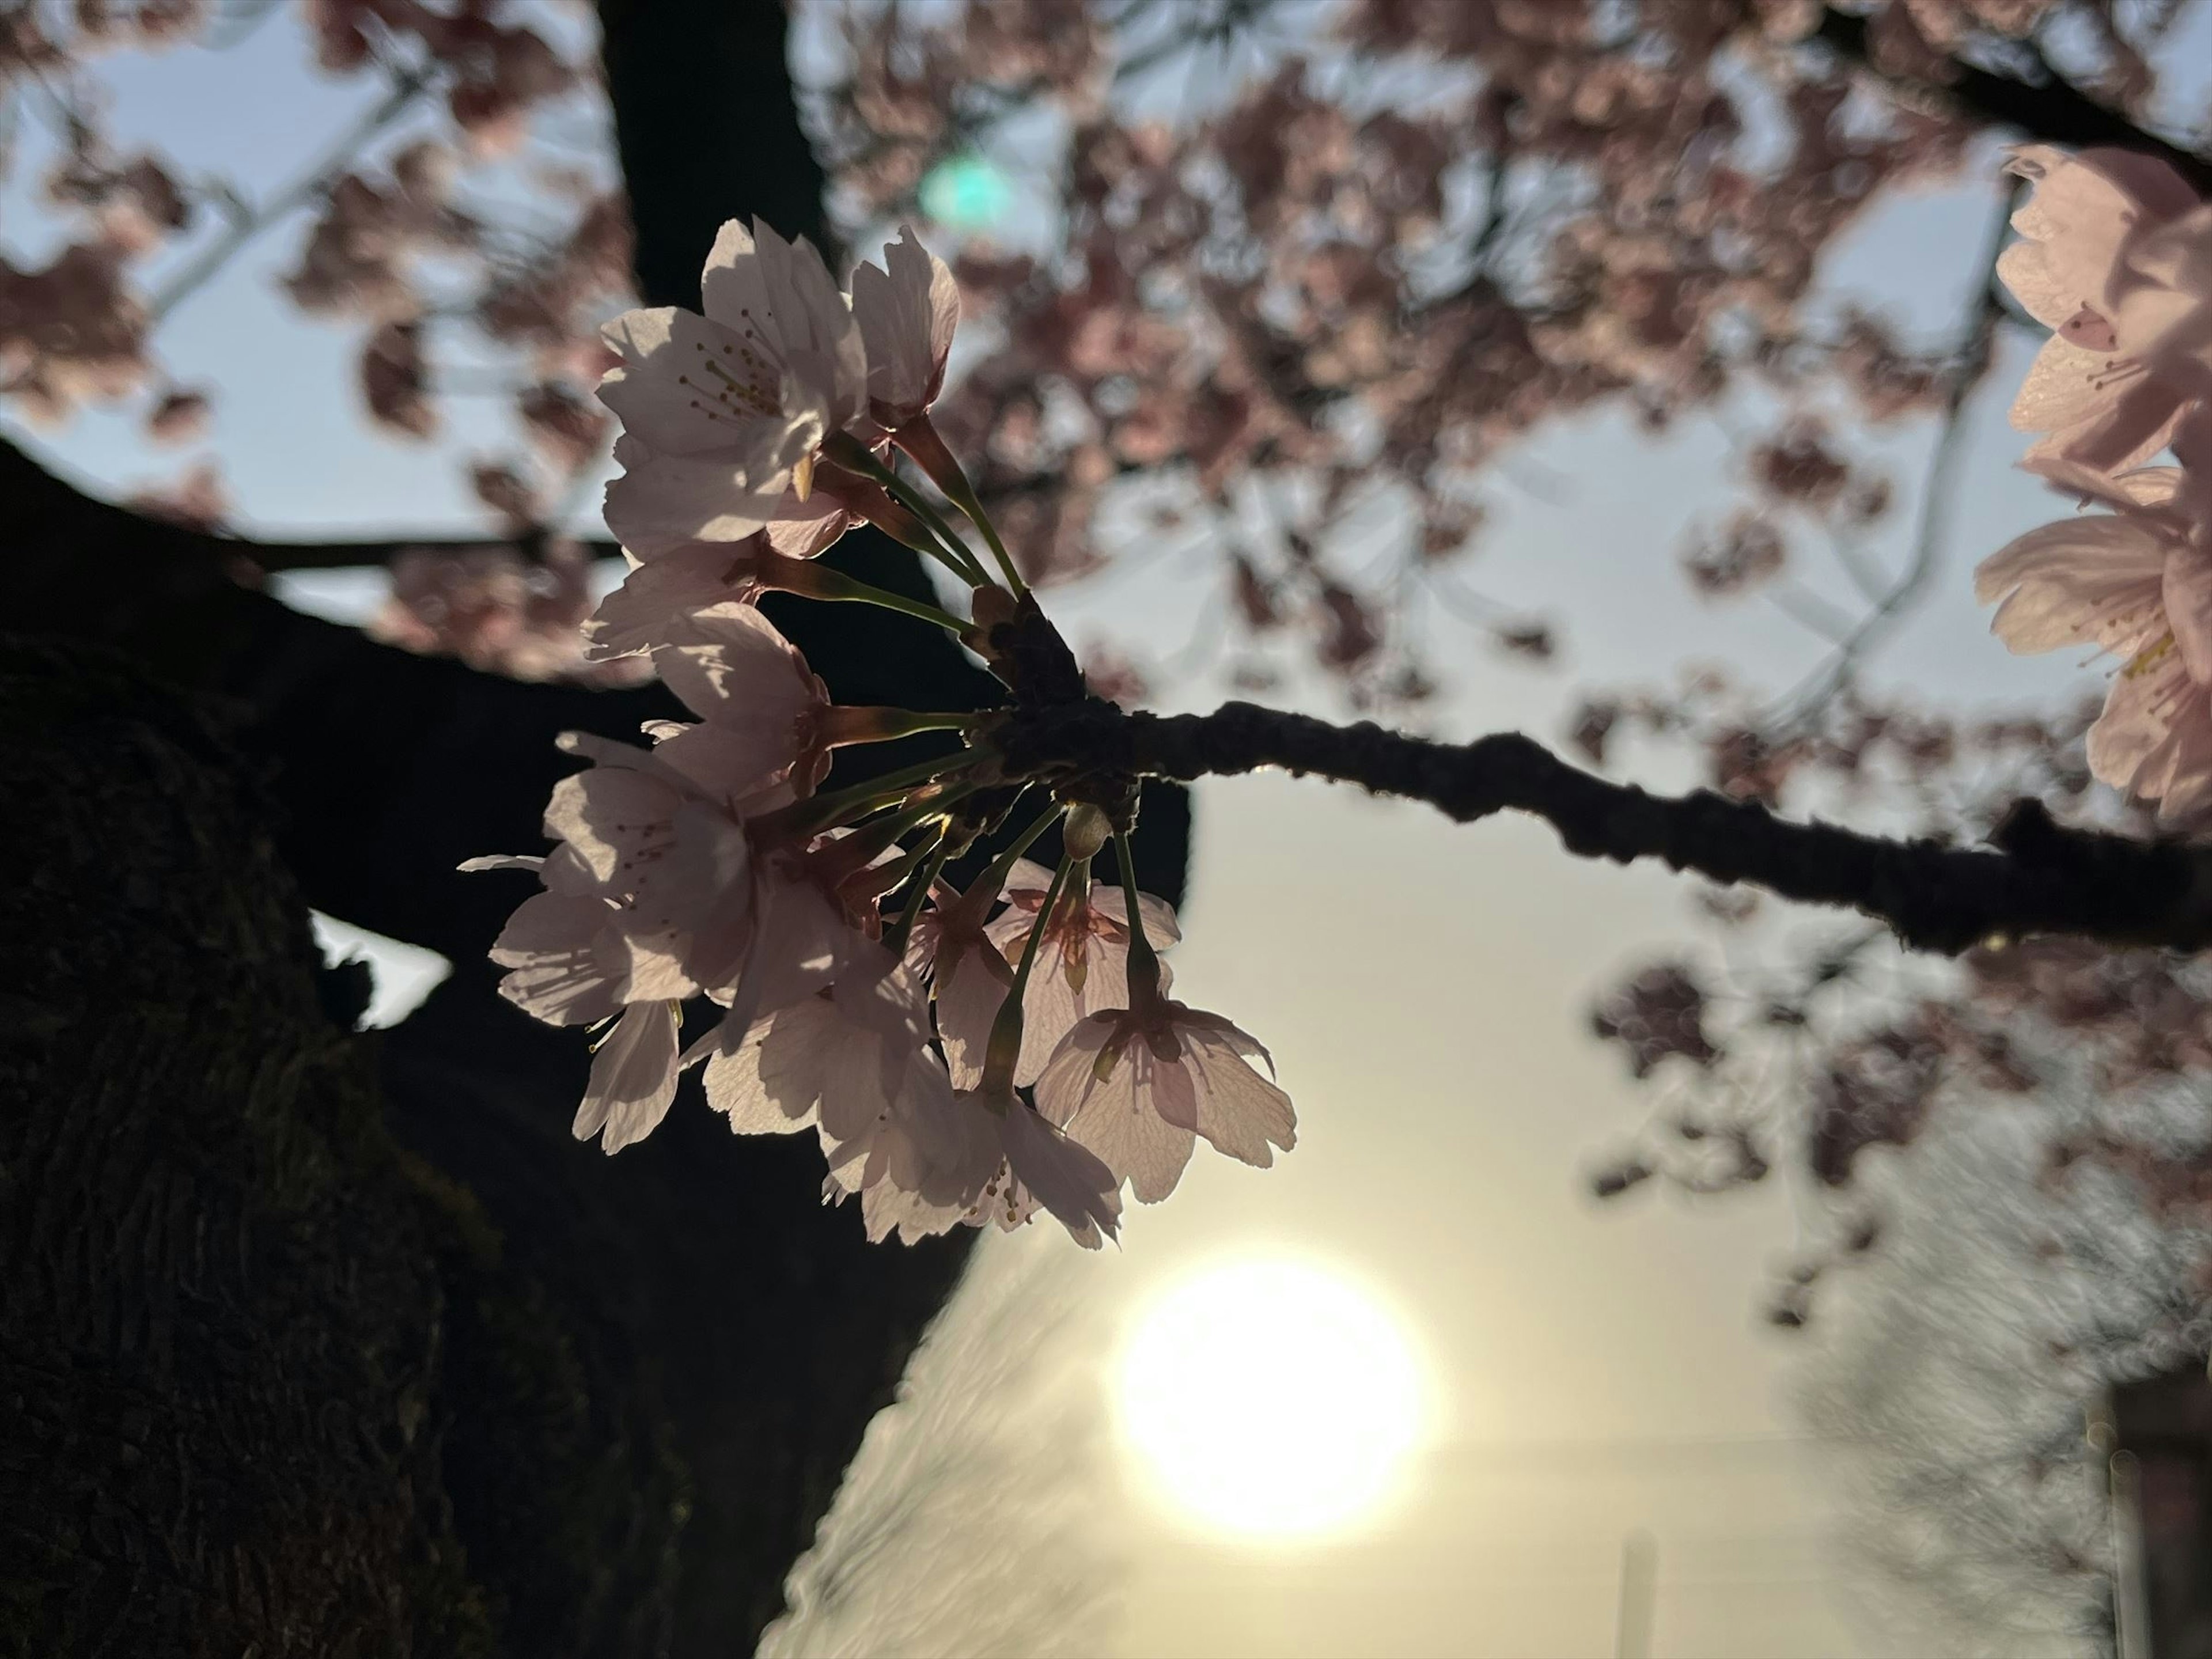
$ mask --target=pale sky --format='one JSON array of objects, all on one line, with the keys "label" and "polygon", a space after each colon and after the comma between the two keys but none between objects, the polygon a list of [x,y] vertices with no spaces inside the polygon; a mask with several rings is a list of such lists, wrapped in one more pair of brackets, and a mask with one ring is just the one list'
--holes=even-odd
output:
[{"label": "pale sky", "polygon": [[[774,1652],[871,1652],[899,1631],[922,1652],[976,1652],[932,1582],[995,1583],[1013,1620],[992,1650],[1138,1656],[1326,1655],[1602,1656],[1612,1652],[1623,1538],[1647,1532],[1657,1550],[1652,1655],[1692,1659],[1908,1654],[1856,1617],[1847,1566],[1832,1544],[1830,1457],[1788,1408],[1785,1380],[1806,1342],[1768,1331],[1758,1311],[1819,1200],[1780,1177],[1758,1194],[1700,1204],[1651,1190],[1602,1209],[1585,1196],[1585,1171],[1637,1124],[1640,1095],[1585,1030],[1589,998],[1622,968],[1684,936],[1687,890],[1662,872],[1579,865],[1526,822],[1457,829],[1432,814],[1278,777],[1203,784],[1176,994],[1232,1017],[1268,1044],[1300,1113],[1300,1146],[1265,1174],[1202,1155],[1170,1203],[1131,1217],[1124,1249],[1091,1257],[1043,1231],[990,1247],[981,1278],[946,1323],[908,1416],[882,1426],[824,1555],[854,1557],[833,1601],[775,1638]],[[1368,1286],[1404,1325],[1428,1384],[1431,1424],[1393,1504],[1354,1538],[1262,1548],[1196,1533],[1161,1510],[1113,1427],[1115,1356],[1152,1295],[1195,1262],[1273,1254],[1334,1267]],[[1504,666],[1448,617],[1430,623],[1453,684],[1431,723],[1462,735],[1519,724],[1550,738],[1576,685],[1670,680],[1686,659],[1717,659],[1775,686],[1816,661],[1816,642],[1758,602],[1716,613],[1691,600],[1673,565],[1680,527],[1720,500],[1727,446],[1705,421],[1654,443],[1607,417],[1538,435],[1522,469],[1542,489],[1497,487],[1494,529],[1465,580],[1500,601],[1562,619],[1566,660],[1550,674]],[[331,381],[349,380],[349,336],[272,304],[266,285],[298,247],[299,227],[282,228],[175,317],[159,343],[181,379],[220,387],[213,439],[248,527],[449,530],[470,521],[452,455],[491,441],[491,423],[467,417],[443,451],[410,447],[370,431]],[[1960,513],[1930,599],[1884,658],[1876,680],[1984,705],[2076,686],[2077,664],[2010,659],[1990,640],[1967,580],[1972,561],[2059,507],[2010,470],[2020,445],[2002,418],[2032,343],[2008,331],[1997,375],[1978,398]],[[283,21],[233,54],[118,70],[125,127],[191,131],[191,158],[264,185],[345,122]],[[1827,276],[1840,290],[1869,290],[1931,331],[1954,313],[1993,198],[1974,183],[1895,206],[1859,235]],[[1201,617],[1213,567],[1196,560],[1071,591],[1057,601],[1075,637],[1115,631],[1170,658]],[[176,467],[117,416],[94,413],[30,442],[81,476],[118,490]],[[902,1487],[940,1487],[957,1523],[868,1552],[849,1540]],[[960,1468],[917,1454],[917,1423],[966,1449]],[[1167,687],[1170,704],[1207,706],[1222,689],[1203,674]],[[1894,441],[1905,497],[1926,443],[1917,430]],[[1053,1589],[1023,1626],[1014,1579]],[[11,235],[35,243],[37,228],[9,203]],[[1051,1607],[1098,1606],[1055,1629]],[[1294,687],[1291,697],[1328,712],[1325,692]]]}]

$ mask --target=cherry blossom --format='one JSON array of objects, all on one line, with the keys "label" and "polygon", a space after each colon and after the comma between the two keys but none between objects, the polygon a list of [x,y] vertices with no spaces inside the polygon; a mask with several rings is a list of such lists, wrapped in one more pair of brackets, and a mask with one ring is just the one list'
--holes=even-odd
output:
[{"label": "cherry blossom", "polygon": [[739,1133],[781,1132],[811,1123],[817,1127],[827,1152],[854,1145],[865,1153],[868,1141],[904,1091],[915,1085],[912,1067],[923,1059],[941,1075],[944,1068],[924,1052],[929,1032],[927,993],[918,978],[878,945],[856,948],[840,971],[817,991],[775,1010],[750,1028],[736,1047],[718,1049],[708,1059],[703,1075],[708,1101]]},{"label": "cherry blossom", "polygon": [[674,1098],[678,1081],[678,1005],[667,1001],[631,1002],[597,1045],[586,1090],[572,1129],[578,1140],[600,1136],[603,1150],[610,1155],[645,1138],[661,1121]]},{"label": "cherry blossom", "polygon": [[367,628],[371,635],[416,652],[456,656],[473,667],[528,681],[570,678],[597,684],[629,684],[649,676],[650,665],[640,660],[588,662],[579,628],[592,610],[588,562],[575,543],[552,542],[536,562],[526,560],[515,549],[496,544],[457,550],[406,548],[392,560],[392,596]]},{"label": "cherry blossom", "polygon": [[1978,598],[2001,601],[1992,629],[2014,651],[2032,653],[2081,644],[2094,645],[2120,659],[2100,716],[2088,732],[2088,761],[2096,777],[2130,794],[2156,802],[2160,817],[2180,818],[2212,802],[2212,551],[2179,507],[2182,471],[2160,467],[2125,475],[2105,488],[2092,477],[2076,478],[2073,487],[2097,494],[2114,511],[2059,521],[2027,532],[1983,562],[1975,575]]},{"label": "cherry blossom", "polygon": [[2016,427],[2048,434],[2029,450],[2028,465],[2056,461],[2113,473],[2142,463],[2172,441],[2177,428],[2212,394],[2212,210],[2168,165],[2153,158],[2105,149],[2070,155],[2045,145],[2015,151],[2011,167],[2033,182],[2033,194],[2013,220],[2022,238],[1999,258],[1999,274],[2026,309],[2054,331],[2033,364],[2011,413]]},{"label": "cherry blossom", "polygon": [[878,1240],[896,1232],[905,1241],[940,1233],[957,1224],[993,1224],[1013,1231],[1042,1208],[1059,1219],[1079,1244],[1092,1249],[1119,1232],[1120,1178],[1103,1160],[1047,1123],[1038,1112],[1012,1095],[936,1085],[942,1069],[929,1073],[930,1086],[908,1091],[878,1127],[864,1158],[833,1164],[829,1192],[833,1199],[859,1193],[868,1236]]},{"label": "cherry blossom", "polygon": [[1273,1150],[1295,1146],[1295,1118],[1288,1096],[1247,1062],[1269,1059],[1264,1047],[1226,1018],[1156,995],[1139,997],[1143,1007],[1093,1013],[1079,1021],[1054,1052],[1036,1086],[1040,1111],[1129,1182],[1139,1201],[1157,1202],[1172,1192],[1200,1137],[1226,1155],[1264,1169],[1272,1165]]},{"label": "cherry blossom", "polygon": [[[622,427],[614,454],[628,470],[609,495],[633,568],[585,629],[594,661],[621,665],[644,657],[695,720],[648,721],[649,749],[573,732],[562,744],[590,764],[555,787],[544,818],[551,854],[471,860],[467,869],[530,868],[543,889],[520,906],[492,948],[507,998],[547,1024],[601,1027],[574,1133],[614,1152],[647,1135],[670,1109],[683,1071],[697,1065],[708,1103],[739,1134],[816,1133],[828,1200],[856,1198],[868,1237],[919,1239],[962,1224],[1017,1229],[1042,1211],[1093,1249],[1118,1232],[1124,1179],[1147,1200],[1171,1188],[1198,1135],[1261,1164],[1295,1138],[1288,1099],[1245,1063],[1265,1052],[1229,1021],[1164,1000],[1158,949],[1180,939],[1175,912],[1158,898],[1091,887],[1089,862],[1113,838],[1125,872],[1136,797],[1123,781],[1097,802],[1054,784],[1045,810],[1003,846],[989,842],[1036,785],[1007,769],[996,715],[842,706],[755,601],[762,592],[881,605],[946,629],[983,657],[1018,699],[1064,702],[1085,694],[1073,657],[1029,592],[955,457],[927,424],[957,312],[948,271],[907,233],[855,292],[882,374],[867,382],[859,326],[811,249],[726,225],[707,272],[705,313],[631,313],[609,332],[624,358],[601,391]],[[811,557],[864,517],[929,550],[967,583],[968,617],[865,585]],[[832,750],[932,731],[958,732],[958,746],[823,793]],[[1000,586],[898,470],[893,445],[927,470],[981,531],[1006,580]],[[963,892],[944,872],[980,845],[1000,845]],[[1063,861],[1053,872],[1021,854],[1057,822]],[[499,623],[501,617],[441,616],[450,634]],[[704,1004],[687,1044],[684,1004]]]},{"label": "cherry blossom", "polygon": [[902,226],[897,241],[885,245],[882,268],[864,261],[854,268],[851,282],[851,305],[866,341],[869,415],[877,424],[894,434],[924,416],[940,393],[960,310],[958,285],[946,263],[921,246],[910,227]]},{"label": "cherry blossom", "polygon": [[722,227],[702,278],[704,315],[672,307],[629,312],[608,325],[605,337],[623,362],[600,383],[599,397],[623,423],[614,453],[625,474],[609,485],[605,514],[618,539],[642,554],[688,540],[735,541],[769,525],[788,486],[805,495],[821,444],[857,416],[866,393],[866,362],[860,328],[818,254],[805,239],[789,244],[757,220],[751,231],[733,221]]},{"label": "cherry blossom", "polygon": [[707,789],[735,787],[746,796],[773,789],[809,793],[827,769],[832,718],[829,693],[799,653],[754,606],[725,602],[690,616],[679,637],[654,649],[652,659],[659,676],[702,722],[664,738],[656,749],[657,758]]},{"label": "cherry blossom", "polygon": [[[1125,896],[1117,887],[1092,885],[1086,880],[1070,887],[1044,923],[1037,958],[1024,994],[1023,1042],[1012,1080],[1023,1087],[1036,1083],[1054,1050],[1078,1022],[1090,1015],[1128,1006],[1129,938]],[[1034,927],[1051,883],[1051,872],[1025,860],[1012,866],[1004,894],[1009,908],[985,928],[985,937],[1006,959],[1017,958]],[[1170,947],[1182,938],[1174,911],[1163,901],[1147,895],[1139,896],[1146,933],[1155,949]],[[955,1038],[961,1015],[945,1026],[947,1053],[958,1079],[965,1062],[981,1074],[981,1047],[969,1030]],[[954,994],[979,999],[978,981],[999,977],[985,959],[979,959]],[[990,1012],[995,1016],[999,998],[992,999]]]}]

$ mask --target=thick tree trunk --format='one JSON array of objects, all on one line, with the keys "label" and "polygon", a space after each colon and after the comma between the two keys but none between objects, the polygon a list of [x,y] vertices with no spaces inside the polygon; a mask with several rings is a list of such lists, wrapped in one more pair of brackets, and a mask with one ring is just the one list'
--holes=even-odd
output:
[{"label": "thick tree trunk", "polygon": [[296,889],[276,855],[270,808],[239,750],[190,706],[101,652],[0,645],[0,767],[10,882],[0,897],[0,1649],[27,1655],[643,1653],[659,1649],[670,1621],[683,1481],[665,1408],[570,1300],[520,1267],[466,1193],[398,1148],[382,1120],[373,1053],[325,1005],[349,1000],[345,976],[322,975]]}]

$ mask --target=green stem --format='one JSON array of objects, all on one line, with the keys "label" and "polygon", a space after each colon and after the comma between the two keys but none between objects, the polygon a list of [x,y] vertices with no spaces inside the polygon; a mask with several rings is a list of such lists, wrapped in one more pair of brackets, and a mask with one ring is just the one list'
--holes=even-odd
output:
[{"label": "green stem", "polygon": [[1158,956],[1146,935],[1139,898],[1133,875],[1133,861],[1127,834],[1117,830],[1114,837],[1130,938],[1127,971],[1131,1009],[1136,1009],[1158,998],[1160,970]]},{"label": "green stem", "polygon": [[893,433],[893,441],[914,460],[948,500],[957,506],[983,535],[1018,599],[1028,591],[957,458],[945,444],[926,412],[908,422]]},{"label": "green stem", "polygon": [[939,757],[872,776],[847,788],[811,797],[782,810],[787,827],[795,830],[817,829],[843,821],[851,810],[875,799],[886,805],[918,786],[972,766],[988,757],[987,751],[971,749]]},{"label": "green stem", "polygon": [[924,523],[944,543],[947,556],[957,562],[953,568],[976,586],[991,586],[990,579],[957,532],[926,496],[913,488],[898,472],[868,452],[865,446],[857,444],[836,456],[839,463],[871,477]]},{"label": "green stem", "polygon": [[945,544],[948,550],[964,563],[964,574],[976,586],[990,586],[990,578],[955,528],[923,495],[886,468],[884,486],[893,497],[915,513]]},{"label": "green stem", "polygon": [[1024,991],[1045,931],[1076,862],[1072,855],[1063,854],[1038,915],[1036,924],[1030,932],[1012,988],[1012,994],[1018,999]]},{"label": "green stem", "polygon": [[985,1075],[980,1089],[987,1097],[1010,1093],[1023,1040],[1024,1019],[1023,1004],[1026,986],[1044,934],[1076,861],[1072,854],[1064,854],[1028,938],[1018,965],[994,1024],[986,1053]]},{"label": "green stem", "polygon": [[908,902],[884,942],[894,957],[902,957],[906,943],[949,854],[950,848],[941,832],[928,860],[916,877]]},{"label": "green stem", "polygon": [[996,856],[974,885],[990,884],[1002,885],[1012,866],[1060,815],[1062,809],[1055,803],[1024,830],[1010,845]]},{"label": "green stem", "polygon": [[1024,596],[1029,590],[979,499],[970,493],[957,503],[985,538],[1017,598]]},{"label": "green stem", "polygon": [[[861,602],[900,612],[945,629],[958,635],[971,625],[939,607],[858,580],[830,567],[816,564],[812,568],[805,596],[831,602]],[[950,567],[964,578],[968,573],[955,567]]]}]

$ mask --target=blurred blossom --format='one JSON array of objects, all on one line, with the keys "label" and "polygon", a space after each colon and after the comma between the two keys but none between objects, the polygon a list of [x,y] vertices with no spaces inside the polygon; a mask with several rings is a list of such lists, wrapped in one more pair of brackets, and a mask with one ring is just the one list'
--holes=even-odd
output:
[{"label": "blurred blossom", "polygon": [[532,563],[510,547],[490,545],[454,551],[422,548],[404,550],[392,562],[393,595],[368,628],[374,637],[426,654],[454,655],[474,668],[526,680],[573,679],[603,684],[635,684],[651,676],[650,665],[642,658],[587,664],[580,629],[594,607],[588,560],[577,544],[556,540],[548,544],[543,560]]}]

